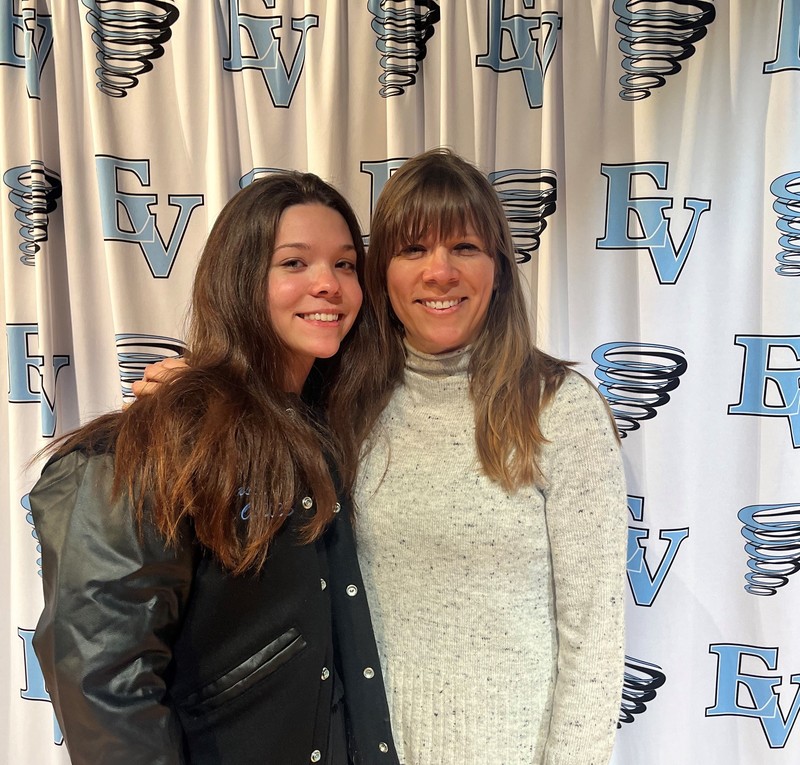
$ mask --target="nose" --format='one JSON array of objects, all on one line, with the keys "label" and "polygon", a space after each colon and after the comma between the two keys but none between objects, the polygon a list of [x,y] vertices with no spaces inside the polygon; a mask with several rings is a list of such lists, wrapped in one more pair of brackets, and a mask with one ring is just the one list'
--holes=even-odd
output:
[{"label": "nose", "polygon": [[439,285],[449,285],[457,283],[459,279],[459,273],[452,255],[450,251],[447,247],[440,245],[436,245],[429,253],[423,273],[423,280],[427,283]]},{"label": "nose", "polygon": [[340,291],[340,283],[335,269],[325,264],[320,264],[314,270],[311,288],[312,294],[322,296],[330,297],[338,295]]}]

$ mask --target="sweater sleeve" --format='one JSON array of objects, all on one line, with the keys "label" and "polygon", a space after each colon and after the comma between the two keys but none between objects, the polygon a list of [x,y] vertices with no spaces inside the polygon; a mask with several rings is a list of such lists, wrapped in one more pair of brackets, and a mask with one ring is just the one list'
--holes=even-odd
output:
[{"label": "sweater sleeve", "polygon": [[113,475],[113,455],[88,456],[76,450],[48,465],[31,493],[31,507],[42,548],[42,570],[45,606],[35,631],[34,646],[72,762],[76,765],[117,762],[129,765],[177,765],[183,762],[181,729],[168,701],[166,680],[172,647],[192,578],[192,555],[189,544],[177,550],[165,549],[163,540],[151,527],[138,531],[130,501],[124,496],[113,501],[109,498]]},{"label": "sweater sleeve", "polygon": [[543,765],[606,765],[611,757],[619,714],[624,666],[624,620],[627,517],[624,473],[613,422],[598,392],[583,378],[572,372],[562,385],[542,420],[542,430],[548,441],[542,452],[546,517],[553,569],[558,643],[558,672]]}]

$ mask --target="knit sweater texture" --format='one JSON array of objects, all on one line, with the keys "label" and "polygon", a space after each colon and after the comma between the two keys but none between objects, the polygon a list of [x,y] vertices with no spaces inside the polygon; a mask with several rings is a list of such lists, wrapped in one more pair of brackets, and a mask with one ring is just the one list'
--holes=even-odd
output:
[{"label": "knit sweater texture", "polygon": [[539,420],[547,442],[540,455],[544,481],[510,494],[482,474],[475,446],[474,412],[469,394],[469,349],[430,357],[407,347],[406,375],[379,419],[362,463],[356,489],[358,550],[386,685],[395,740],[402,764],[417,765],[605,765],[610,758],[620,706],[623,671],[623,621],[627,510],[623,469],[612,422],[597,391],[580,375],[570,372]]}]

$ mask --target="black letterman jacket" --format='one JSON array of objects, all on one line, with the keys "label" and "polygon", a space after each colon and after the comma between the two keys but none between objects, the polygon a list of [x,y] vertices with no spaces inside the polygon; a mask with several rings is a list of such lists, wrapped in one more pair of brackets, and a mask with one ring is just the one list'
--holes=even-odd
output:
[{"label": "black letterman jacket", "polygon": [[[41,548],[45,607],[36,628],[34,646],[73,765],[257,765],[347,765],[347,758],[359,765],[397,765],[382,677],[353,539],[349,503],[340,498],[341,509],[326,535],[314,544],[302,545],[295,541],[299,512],[290,517],[275,539],[266,564],[258,575],[232,576],[195,542],[188,527],[178,549],[164,549],[163,541],[151,527],[139,534],[128,497],[110,500],[114,454],[76,450],[48,463],[29,497]],[[340,704],[344,692],[350,758],[329,753],[331,710]]]}]

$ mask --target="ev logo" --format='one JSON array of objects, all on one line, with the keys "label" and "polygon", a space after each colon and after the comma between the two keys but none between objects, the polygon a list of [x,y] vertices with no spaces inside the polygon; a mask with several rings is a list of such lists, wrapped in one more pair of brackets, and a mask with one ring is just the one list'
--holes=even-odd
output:
[{"label": "ev logo", "polygon": [[777,42],[776,58],[769,62],[764,62],[763,73],[768,74],[788,70],[795,70],[800,69],[800,0],[782,0],[780,19]]},{"label": "ev logo", "polygon": [[[298,18],[290,17],[291,29],[300,34],[291,64],[286,64],[286,50],[290,36],[281,15],[263,17],[242,12],[240,7],[244,0],[228,0],[229,28],[229,56],[223,60],[223,67],[229,71],[242,71],[246,69],[260,70],[274,107],[289,108],[305,62],[307,36],[311,28],[319,27],[319,16],[310,14]],[[270,10],[275,8],[276,0],[260,0]],[[255,55],[249,56],[244,53],[245,49],[252,49]]]},{"label": "ev logo", "polygon": [[267,167],[255,167],[239,179],[239,188],[243,189],[250,185],[255,181],[274,173],[283,171],[279,168]]},{"label": "ev logo", "polygon": [[22,9],[20,14],[14,14],[14,1],[5,2],[0,13],[0,66],[9,66],[25,70],[27,91],[29,98],[39,99],[41,74],[53,46],[52,16],[39,13],[36,8],[27,7]]},{"label": "ev logo", "polygon": [[43,437],[50,438],[54,436],[56,427],[55,394],[60,371],[71,364],[68,355],[54,355],[46,360],[43,356],[34,351],[34,347],[38,348],[38,324],[7,324],[6,328],[8,352],[9,394],[9,403],[35,403],[41,406],[41,428]]},{"label": "ev logo", "polygon": [[[716,698],[714,706],[705,709],[705,716],[734,716],[758,718],[771,749],[784,748],[800,711],[800,674],[791,674],[788,684],[783,676],[764,676],[756,673],[765,667],[770,671],[776,671],[778,661],[778,648],[769,648],[737,644],[711,644],[708,651],[717,656]],[[788,689],[789,683],[796,687],[791,694],[786,690],[779,694],[775,689],[782,684]]]},{"label": "ev logo", "polygon": [[[636,197],[632,192],[637,176],[649,177],[660,191],[667,189],[668,163],[655,162],[615,165],[602,163],[601,172],[608,180],[608,191],[604,237],[596,241],[598,249],[646,249],[649,253],[660,284],[675,284],[683,269],[696,236],[701,215],[711,208],[711,200],[695,198],[684,198],[683,209],[691,212],[691,218],[679,246],[676,250],[671,230],[671,221],[664,212],[673,208],[674,200],[670,197]],[[632,227],[638,228],[642,234],[637,236]]]},{"label": "ev logo", "polygon": [[167,278],[170,274],[181,243],[184,237],[193,210],[204,203],[204,195],[168,195],[169,206],[178,207],[178,214],[166,243],[159,228],[156,213],[150,209],[159,202],[157,195],[146,193],[128,193],[121,190],[124,184],[133,182],[138,188],[150,186],[150,160],[132,160],[106,155],[95,155],[98,179],[104,240],[134,243],[139,245],[154,278]]},{"label": "ev logo", "polygon": [[[45,686],[44,678],[37,658],[33,648],[33,642],[34,630],[26,630],[18,627],[18,636],[22,639],[24,647],[25,688],[20,691],[21,698],[26,700],[50,702],[50,698]],[[64,738],[54,714],[53,716],[53,740],[56,745],[62,745]]]},{"label": "ev logo", "polygon": [[793,448],[800,448],[800,336],[777,336],[735,335],[735,344],[742,346],[745,350],[740,396],[740,402],[728,406],[728,414],[774,417],[786,417],[789,422]]},{"label": "ev logo", "polygon": [[[544,79],[555,52],[562,20],[556,11],[545,11],[536,17],[520,15],[504,16],[504,0],[489,0],[488,21],[488,52],[476,57],[476,66],[489,68],[499,73],[517,70],[521,72],[529,108],[542,108]],[[515,55],[508,58],[503,58],[504,35],[507,35]],[[534,10],[535,0],[523,0],[523,7],[528,10]]]},{"label": "ev logo", "polygon": [[[650,538],[650,529],[633,526],[628,527],[627,560],[627,575],[633,599],[636,605],[650,607],[656,598],[674,562],[680,546],[689,535],[689,528],[663,529],[659,531],[659,539],[669,544],[653,572],[647,560],[646,548],[643,542]],[[634,521],[642,523],[644,519],[644,498],[628,494],[627,501],[629,511]]]}]

